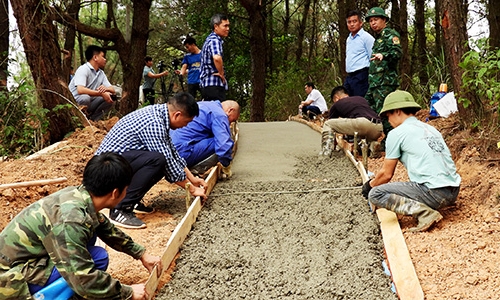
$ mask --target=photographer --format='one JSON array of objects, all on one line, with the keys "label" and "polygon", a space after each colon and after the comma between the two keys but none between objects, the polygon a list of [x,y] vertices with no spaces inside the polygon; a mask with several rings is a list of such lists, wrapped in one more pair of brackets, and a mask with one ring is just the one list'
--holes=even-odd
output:
[{"label": "photographer", "polygon": [[191,37],[187,37],[183,43],[185,48],[188,52],[184,57],[182,61],[182,66],[181,70],[176,70],[175,73],[183,76],[187,75],[188,93],[192,95],[196,100],[197,96],[197,90],[201,95],[200,80],[201,52],[201,51],[196,44],[196,40]]},{"label": "photographer", "polygon": [[159,61],[158,67],[161,73],[155,74],[153,68],[152,69],[153,63],[152,57],[146,55],[145,59],[145,65],[143,71],[144,84],[143,85],[143,91],[145,99],[145,103],[151,104],[151,105],[155,103],[155,95],[154,86],[156,79],[164,76],[168,75],[168,71],[161,72],[162,69],[164,69],[163,61]]}]

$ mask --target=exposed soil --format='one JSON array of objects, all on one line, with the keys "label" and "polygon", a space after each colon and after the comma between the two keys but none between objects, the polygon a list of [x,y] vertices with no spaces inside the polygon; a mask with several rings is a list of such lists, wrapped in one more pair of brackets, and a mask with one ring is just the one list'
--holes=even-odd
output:
[{"label": "exposed soil", "polygon": [[[484,152],[485,147],[490,141],[484,139],[480,134],[461,131],[453,118],[429,121],[432,125],[441,130],[452,152],[459,172],[462,177],[462,187],[456,207],[443,211],[445,218],[430,231],[416,234],[405,232],[405,228],[416,225],[410,217],[403,217],[400,221],[416,271],[427,299],[497,299],[500,291],[500,265],[497,250],[500,240],[499,211],[500,189],[497,184],[500,174],[497,170],[500,159],[496,151]],[[23,208],[34,201],[66,186],[79,184],[84,166],[93,154],[107,131],[117,120],[95,123],[94,132],[89,128],[76,132],[68,138],[66,144],[52,153],[29,161],[23,159],[0,162],[0,184],[61,177],[69,178],[65,183],[35,187],[0,190],[1,219],[0,230]],[[161,255],[171,232],[185,211],[183,193],[175,186],[161,181],[146,195],[146,201],[152,204],[158,211],[143,218],[149,226],[143,230],[126,230],[136,241],[144,245],[154,254]],[[147,278],[147,273],[140,263],[110,250],[111,259],[110,272],[124,283],[144,282]],[[314,212],[309,210],[297,211],[290,208],[290,218],[309,218]],[[369,171],[376,172],[382,163],[382,159],[369,160]],[[394,180],[406,180],[405,170],[399,166]],[[208,202],[207,208],[223,209],[213,196]],[[289,281],[284,281],[276,295],[289,287]],[[308,294],[307,288],[299,290],[289,288],[290,292]],[[303,270],[304,261],[297,259],[297,268]],[[242,188],[255,189],[252,184],[242,183]],[[372,251],[374,243],[367,243],[366,251]],[[373,218],[361,207],[360,213],[366,213],[368,218]],[[370,299],[362,296],[344,299]],[[221,188],[227,183],[219,183],[215,189]],[[170,272],[162,278],[166,282],[169,278]],[[275,274],[275,282],[279,282],[279,274]],[[315,278],[310,277],[311,282],[320,282]],[[318,151],[313,151],[309,156],[315,156]],[[291,190],[291,184],[283,187]],[[298,279],[306,275],[300,272]],[[335,184],[325,183],[329,188]],[[269,288],[263,284],[262,289]],[[339,262],[336,266],[343,267]],[[200,218],[200,224],[205,221]]]}]

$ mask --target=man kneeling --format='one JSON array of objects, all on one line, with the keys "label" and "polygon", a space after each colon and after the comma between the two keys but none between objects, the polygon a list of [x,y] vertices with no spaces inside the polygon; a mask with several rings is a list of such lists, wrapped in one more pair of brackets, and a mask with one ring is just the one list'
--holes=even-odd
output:
[{"label": "man kneeling", "polygon": [[[67,299],[75,293],[79,296],[88,299],[146,299],[145,284],[124,285],[105,272],[109,261],[108,255],[105,249],[94,245],[97,237],[115,250],[123,252],[139,260],[151,272],[156,264],[161,274],[161,262],[159,257],[147,254],[144,247],[136,243],[126,234],[114,226],[99,210],[106,208],[112,208],[122,200],[133,175],[130,165],[121,155],[110,153],[105,153],[99,156],[94,156],[87,164],[84,170],[82,185],[65,188],[30,205],[14,218],[0,234],[0,299],[32,299],[31,294],[44,293],[44,299],[55,299],[62,295],[66,295]],[[59,284],[59,290],[53,294],[44,291]]]},{"label": "man kneeling", "polygon": [[[418,120],[414,114],[421,109],[410,93],[403,91],[396,91],[389,94],[386,98],[380,113],[382,117],[386,116],[394,129],[388,133],[386,145],[386,154],[382,168],[377,173],[374,179],[365,182],[362,191],[363,195],[369,202],[377,207],[385,208],[401,215],[411,215],[418,220],[418,226],[409,229],[409,231],[425,231],[443,218],[437,210],[454,204],[460,189],[461,178],[456,172],[456,168],[448,148],[441,134],[433,127]],[[410,182],[389,182],[392,178],[398,161],[401,161],[407,170]]]}]

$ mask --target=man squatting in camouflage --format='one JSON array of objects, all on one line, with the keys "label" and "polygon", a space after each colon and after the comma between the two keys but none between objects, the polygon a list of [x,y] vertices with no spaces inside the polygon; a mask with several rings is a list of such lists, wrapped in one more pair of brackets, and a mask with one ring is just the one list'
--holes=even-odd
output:
[{"label": "man squatting in camouflage", "polygon": [[67,187],[32,204],[26,208],[12,220],[0,234],[0,299],[33,299],[31,295],[62,276],[78,298],[95,299],[146,299],[145,284],[124,285],[105,272],[109,259],[106,250],[94,245],[97,236],[113,249],[125,253],[140,261],[151,272],[156,264],[160,273],[162,268],[160,258],[147,254],[144,247],[136,243],[126,234],[116,227],[99,211],[104,208],[112,208],[123,199],[133,174],[130,165],[122,156],[112,153],[104,153],[92,158],[87,164],[84,170],[82,185],[77,187]]},{"label": "man squatting in camouflage", "polygon": [[[402,49],[400,43],[400,35],[396,30],[386,27],[389,18],[381,7],[372,7],[369,11],[365,19],[370,23],[370,27],[375,33],[375,41],[372,50],[372,57],[370,62],[368,79],[369,87],[365,97],[373,110],[378,114],[381,110],[385,99],[387,95],[396,90],[399,86],[398,63],[402,55]],[[384,120],[383,127],[385,135],[392,129],[387,120]]]}]

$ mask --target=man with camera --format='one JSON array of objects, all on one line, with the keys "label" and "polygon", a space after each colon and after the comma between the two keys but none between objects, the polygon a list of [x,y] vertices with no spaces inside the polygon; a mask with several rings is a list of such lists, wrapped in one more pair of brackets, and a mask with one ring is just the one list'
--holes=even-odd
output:
[{"label": "man with camera", "polygon": [[201,51],[196,44],[196,40],[191,37],[187,37],[183,43],[185,48],[188,52],[184,57],[181,64],[182,64],[181,70],[176,70],[175,73],[183,76],[187,75],[188,93],[192,95],[196,100],[197,92],[201,94],[200,81],[201,52]]},{"label": "man with camera", "polygon": [[[155,104],[155,93],[154,86],[156,79],[164,76],[168,75],[168,71],[164,71],[157,74],[155,74],[153,68],[152,69],[153,64],[153,60],[151,56],[146,56],[144,60],[145,64],[143,71],[144,84],[143,85],[143,90],[145,102],[151,104]],[[158,65],[159,68],[164,67],[162,60]]]},{"label": "man with camera", "polygon": [[103,70],[106,64],[106,54],[103,48],[95,45],[91,45],[86,49],[85,54],[87,62],[78,68],[69,84],[69,88],[78,105],[82,106],[86,106],[87,113],[90,120],[97,121],[101,119],[104,113],[108,112],[116,99],[115,90],[108,80]]},{"label": "man with camera", "polygon": [[227,16],[220,14],[215,14],[211,19],[211,26],[213,31],[206,39],[201,51],[201,66],[200,83],[203,100],[218,100],[222,101],[226,100],[226,91],[228,88],[223,62],[223,50],[222,46],[223,42],[222,38],[227,37],[229,33],[229,22]]}]

